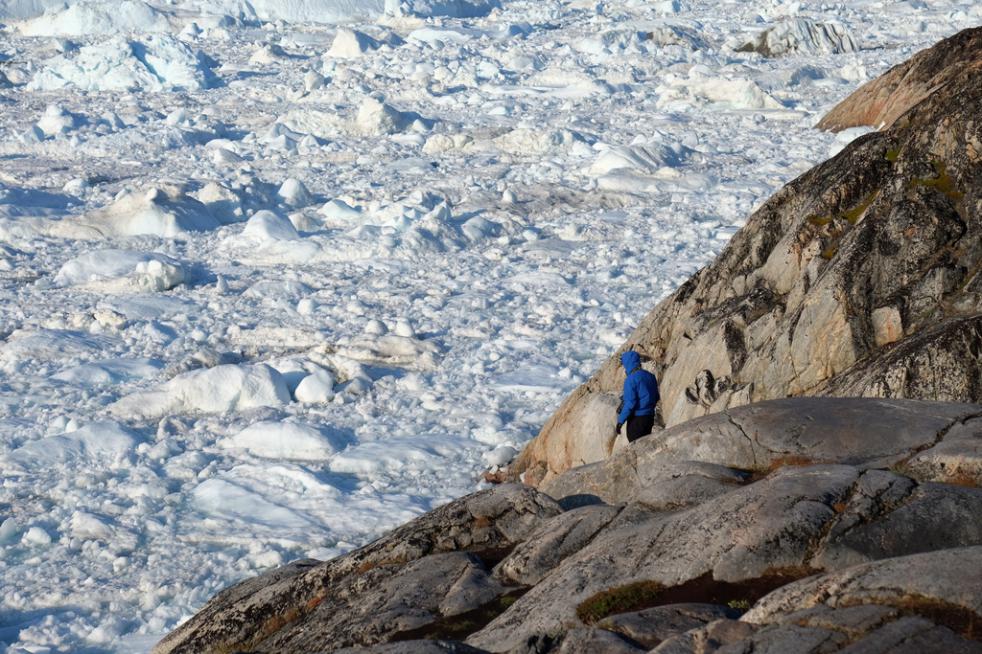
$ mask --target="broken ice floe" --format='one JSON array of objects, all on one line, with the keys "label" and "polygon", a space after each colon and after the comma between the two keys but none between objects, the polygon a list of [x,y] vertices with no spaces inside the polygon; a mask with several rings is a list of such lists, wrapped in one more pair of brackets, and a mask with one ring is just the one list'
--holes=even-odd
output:
[{"label": "broken ice floe", "polygon": [[211,59],[174,37],[166,34],[148,34],[137,40],[129,40],[117,37],[101,43],[82,47],[77,53],[56,56],[46,61],[28,85],[29,90],[48,91],[71,87],[87,91],[113,91],[134,90],[151,91],[200,90],[218,84],[211,70],[215,64]]},{"label": "broken ice floe", "polygon": [[163,254],[130,250],[108,249],[89,252],[74,258],[64,264],[54,278],[54,284],[58,286],[81,286],[104,292],[157,292],[169,290],[183,283],[187,277],[185,267],[178,261]]}]

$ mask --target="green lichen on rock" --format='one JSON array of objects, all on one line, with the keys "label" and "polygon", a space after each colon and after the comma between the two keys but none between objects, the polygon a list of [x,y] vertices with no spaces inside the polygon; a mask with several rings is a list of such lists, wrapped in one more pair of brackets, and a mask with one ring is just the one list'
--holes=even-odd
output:
[{"label": "green lichen on rock", "polygon": [[954,202],[958,202],[964,198],[964,193],[960,191],[956,188],[952,179],[948,173],[947,168],[944,162],[937,160],[932,160],[931,164],[935,170],[936,176],[932,178],[915,178],[912,182],[912,186],[922,186],[932,188],[945,195]]},{"label": "green lichen on rock", "polygon": [[592,624],[610,615],[636,610],[649,607],[657,600],[664,588],[661,584],[653,581],[640,581],[602,591],[590,597],[579,605],[576,612],[581,621],[587,624]]},{"label": "green lichen on rock", "polygon": [[857,205],[851,209],[843,212],[840,215],[852,225],[855,225],[879,195],[879,191],[874,191],[869,194]]}]

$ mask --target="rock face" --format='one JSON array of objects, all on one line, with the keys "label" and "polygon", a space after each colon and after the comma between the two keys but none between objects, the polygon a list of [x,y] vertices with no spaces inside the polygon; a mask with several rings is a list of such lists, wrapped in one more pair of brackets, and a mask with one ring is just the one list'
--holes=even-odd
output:
[{"label": "rock face", "polygon": [[855,126],[889,127],[906,111],[952,81],[966,69],[973,70],[977,73],[982,65],[982,29],[973,29],[961,32],[918,54],[909,60],[892,68],[885,74],[861,87],[833,109],[817,124],[820,129],[838,131]]},{"label": "rock face", "polygon": [[641,439],[603,461],[573,469],[542,484],[540,489],[565,503],[588,501],[591,497],[608,503],[643,502],[650,506],[674,508],[696,504],[733,489],[733,484],[742,484],[749,473],[763,474],[783,466],[839,462],[866,469],[891,466],[921,481],[982,483],[982,409],[979,405],[901,400],[865,400],[857,398],[790,398],[730,409],[694,420]]},{"label": "rock face", "polygon": [[221,592],[196,615],[160,642],[153,650],[155,654],[245,651],[318,652],[327,642],[334,650],[346,646],[371,645],[439,623],[441,619],[468,613],[506,594],[507,590],[489,576],[489,566],[529,535],[542,521],[561,512],[560,507],[547,496],[517,485],[504,485],[457,500],[406,524],[380,539],[349,554],[327,562],[299,561]]},{"label": "rock face", "polygon": [[[862,641],[869,651],[891,651],[888,643],[941,643],[951,652],[978,651],[976,626],[982,619],[977,589],[982,551],[982,488],[934,482],[952,443],[961,454],[982,441],[982,406],[871,399],[797,398],[743,407],[701,418],[631,444],[609,460],[570,471],[543,485],[559,502],[530,487],[503,485],[461,499],[419,518],[360,550],[327,562],[299,561],[223,591],[155,648],[154,653],[243,651],[272,653],[359,652],[546,652],[715,652],[712,643],[733,644],[737,651],[827,652]],[[964,462],[978,470],[979,457]]]},{"label": "rock face", "polygon": [[[528,483],[539,484],[607,447],[611,430],[602,408],[617,401],[624,375],[618,364],[619,354],[630,347],[649,357],[662,386],[661,414],[667,427],[726,408],[788,396],[831,395],[975,402],[982,400],[982,125],[973,109],[982,99],[982,27],[949,38],[873,83],[891,91],[876,114],[902,112],[889,129],[859,138],[833,158],[788,184],[759,209],[719,256],[648,314],[623,346],[560,407],[512,468]],[[861,89],[842,104],[867,107],[869,91]]]}]

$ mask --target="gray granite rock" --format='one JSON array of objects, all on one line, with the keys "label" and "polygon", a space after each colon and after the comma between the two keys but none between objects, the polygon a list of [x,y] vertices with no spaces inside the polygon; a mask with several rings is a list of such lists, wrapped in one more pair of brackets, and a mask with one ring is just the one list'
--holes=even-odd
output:
[{"label": "gray granite rock", "polygon": [[619,508],[606,505],[596,505],[577,508],[544,521],[541,526],[511,552],[495,569],[495,575],[506,583],[533,586],[564,559],[586,546],[595,535],[612,521],[620,512]]},{"label": "gray granite rock", "polygon": [[688,603],[660,606],[634,612],[615,614],[598,622],[597,627],[620,634],[646,648],[652,648],[670,638],[704,626],[711,622],[722,619],[734,619],[739,617],[739,611],[720,605]]},{"label": "gray granite rock", "polygon": [[[498,592],[497,582],[486,578],[481,557],[494,563],[527,537],[545,519],[560,514],[561,508],[549,497],[522,485],[506,484],[456,500],[402,526],[373,543],[329,562],[293,564],[256,579],[248,580],[215,596],[199,613],[165,637],[153,650],[155,654],[182,653],[197,654],[241,650],[265,651],[271,642],[289,642],[290,636],[313,612],[339,611],[354,604],[354,598],[374,597],[373,593],[391,591],[391,581],[415,562],[430,555],[448,552],[472,552],[477,558],[469,563],[453,562],[462,586],[455,588],[432,587],[443,610],[457,612]],[[319,645],[291,645],[290,651],[318,651]],[[435,613],[428,609],[423,612],[434,620],[442,613],[439,605]],[[399,624],[409,630],[412,620],[406,619]]]},{"label": "gray granite rock", "polygon": [[666,508],[677,508],[702,502],[728,491],[746,479],[733,468],[762,473],[780,466],[827,462],[866,467],[899,466],[913,475],[922,470],[929,479],[945,477],[939,470],[939,449],[949,442],[956,443],[961,456],[957,462],[947,461],[945,470],[966,472],[971,480],[974,471],[982,470],[982,456],[974,459],[972,448],[982,451],[982,405],[898,400],[811,397],[774,400],[731,409],[697,419],[638,440],[604,461],[569,470],[544,482],[540,488],[557,499],[577,495],[593,495],[609,503],[639,501]]}]

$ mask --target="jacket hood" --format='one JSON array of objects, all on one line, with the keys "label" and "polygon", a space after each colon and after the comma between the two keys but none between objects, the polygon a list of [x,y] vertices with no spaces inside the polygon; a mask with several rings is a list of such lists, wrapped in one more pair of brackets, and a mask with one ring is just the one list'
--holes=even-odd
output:
[{"label": "jacket hood", "polygon": [[626,372],[629,373],[641,364],[641,359],[639,354],[632,350],[624,352],[621,356],[621,362]]}]

